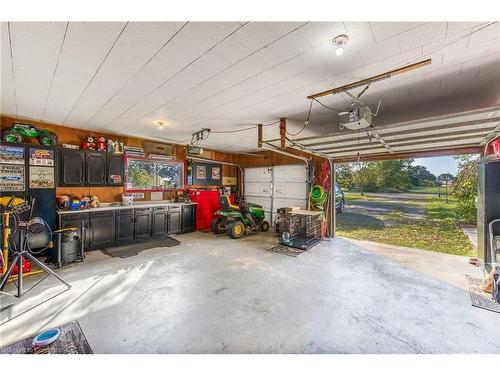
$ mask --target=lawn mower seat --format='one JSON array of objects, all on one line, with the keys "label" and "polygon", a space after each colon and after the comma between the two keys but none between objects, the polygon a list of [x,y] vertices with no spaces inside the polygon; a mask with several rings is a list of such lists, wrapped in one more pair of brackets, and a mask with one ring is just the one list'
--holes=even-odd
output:
[{"label": "lawn mower seat", "polygon": [[224,210],[240,210],[239,206],[231,204],[230,199],[230,197],[225,195],[221,195],[220,197],[219,195],[219,204],[221,209]]}]

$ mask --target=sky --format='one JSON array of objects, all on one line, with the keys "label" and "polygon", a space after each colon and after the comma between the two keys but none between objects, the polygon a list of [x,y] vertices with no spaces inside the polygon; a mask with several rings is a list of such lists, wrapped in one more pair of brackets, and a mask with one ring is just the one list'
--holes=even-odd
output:
[{"label": "sky", "polygon": [[422,158],[414,159],[414,165],[420,165],[424,166],[432,173],[436,176],[438,176],[443,173],[447,173],[448,172],[455,176],[458,170],[458,162],[451,156],[444,156],[442,157],[436,157]]}]

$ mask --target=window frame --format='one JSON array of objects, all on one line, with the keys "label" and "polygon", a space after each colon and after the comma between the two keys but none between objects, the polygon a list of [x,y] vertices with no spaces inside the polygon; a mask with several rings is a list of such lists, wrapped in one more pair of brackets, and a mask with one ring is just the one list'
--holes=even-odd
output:
[{"label": "window frame", "polygon": [[[185,189],[186,185],[186,171],[185,162],[178,161],[174,160],[159,160],[151,159],[144,157],[126,156],[124,161],[125,183],[124,187],[126,192],[163,192],[168,191],[181,190]],[[144,161],[159,164],[173,164],[181,166],[181,176],[182,186],[178,186],[175,188],[161,188],[157,186],[153,188],[149,189],[135,189],[137,188],[129,189],[128,186],[128,164],[129,160],[136,161]]]}]

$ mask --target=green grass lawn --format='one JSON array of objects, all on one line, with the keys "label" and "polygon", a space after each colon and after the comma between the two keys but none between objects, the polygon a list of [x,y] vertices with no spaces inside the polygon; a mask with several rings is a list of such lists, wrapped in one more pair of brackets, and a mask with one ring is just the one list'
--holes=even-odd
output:
[{"label": "green grass lawn", "polygon": [[[339,235],[356,239],[372,241],[394,245],[421,249],[450,254],[466,256],[477,256],[476,252],[467,237],[462,231],[460,224],[456,220],[454,209],[457,201],[450,199],[447,205],[442,198],[430,197],[426,200],[414,201],[404,201],[404,205],[424,206],[425,218],[409,218],[398,211],[390,211],[378,216],[366,213],[358,210],[346,208],[345,212],[337,216],[337,231]],[[364,197],[353,195],[354,200],[359,204]],[[346,201],[351,200],[351,194],[346,194]],[[382,198],[380,204],[384,204]]]},{"label": "green grass lawn", "polygon": [[[422,186],[420,187],[415,187],[409,190],[408,192],[415,193],[429,194],[433,194],[438,195],[439,191],[444,198],[445,192],[445,187],[429,186]],[[450,185],[448,188],[448,193],[450,193],[451,189]]]}]

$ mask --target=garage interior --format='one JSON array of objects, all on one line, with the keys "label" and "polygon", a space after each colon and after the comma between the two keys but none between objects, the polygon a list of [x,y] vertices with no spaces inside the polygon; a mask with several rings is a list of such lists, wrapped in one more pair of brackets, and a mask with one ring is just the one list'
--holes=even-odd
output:
[{"label": "garage interior", "polygon": [[[66,353],[67,332],[78,333],[72,353],[407,353],[500,353],[499,315],[493,310],[472,306],[466,276],[485,281],[500,263],[500,245],[490,241],[489,223],[500,216],[500,24],[493,22],[1,22],[1,143],[2,275],[0,301],[0,353],[28,353],[38,349]],[[480,154],[484,165],[482,201],[478,202],[478,253],[473,266],[468,258],[373,243],[362,243],[335,235],[337,209],[335,163],[463,154]],[[56,342],[35,347],[32,343],[42,331],[58,328]]]}]

